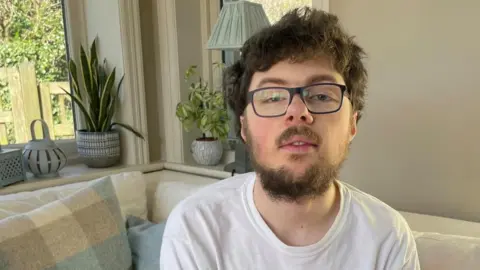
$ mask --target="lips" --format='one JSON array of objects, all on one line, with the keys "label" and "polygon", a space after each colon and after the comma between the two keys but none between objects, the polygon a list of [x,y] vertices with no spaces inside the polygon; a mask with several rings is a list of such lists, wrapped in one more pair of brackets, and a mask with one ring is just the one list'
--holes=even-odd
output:
[{"label": "lips", "polygon": [[296,141],[291,143],[283,145],[282,144],[282,148],[284,146],[318,146],[315,144],[310,143],[306,142],[300,141]]},{"label": "lips", "polygon": [[316,147],[318,146],[314,141],[310,140],[307,138],[299,136],[295,136],[282,143],[280,147],[282,148],[285,147],[306,147],[311,146]]}]

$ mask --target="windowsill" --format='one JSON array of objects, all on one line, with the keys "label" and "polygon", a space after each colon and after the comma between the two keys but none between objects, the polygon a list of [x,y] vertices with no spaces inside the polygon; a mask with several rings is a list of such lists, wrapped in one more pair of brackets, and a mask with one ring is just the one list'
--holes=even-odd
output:
[{"label": "windowsill", "polygon": [[85,181],[102,177],[113,174],[131,171],[141,171],[146,173],[154,171],[158,171],[163,169],[198,175],[212,178],[223,179],[231,176],[231,172],[224,171],[224,167],[234,159],[234,151],[227,151],[221,163],[215,166],[205,166],[194,163],[173,163],[160,161],[144,165],[120,165],[107,168],[90,168],[83,164],[72,164],[65,167],[60,171],[58,177],[46,178],[35,178],[32,173],[27,173],[27,180],[9,185],[0,189],[0,195],[15,193],[19,192],[35,190],[48,187],[68,184]]},{"label": "windowsill", "polygon": [[110,171],[118,169],[120,169],[126,166],[115,166],[107,168],[90,168],[85,165],[86,164],[77,164],[73,165],[70,165],[66,166],[60,171],[58,176],[57,177],[47,178],[37,178],[32,174],[27,172],[27,182],[31,182],[40,181],[60,179],[71,178],[81,176],[87,174],[93,174],[106,171]]},{"label": "windowsill", "polygon": [[47,178],[37,178],[27,172],[27,180],[16,183],[0,188],[0,195],[2,195],[20,192],[36,190],[54,186],[58,186],[91,180],[113,174],[117,174],[130,171],[138,171],[147,172],[160,170],[164,168],[164,162],[155,163],[144,165],[124,165],[114,166],[107,168],[90,168],[83,164],[68,165],[62,169],[57,177]]}]

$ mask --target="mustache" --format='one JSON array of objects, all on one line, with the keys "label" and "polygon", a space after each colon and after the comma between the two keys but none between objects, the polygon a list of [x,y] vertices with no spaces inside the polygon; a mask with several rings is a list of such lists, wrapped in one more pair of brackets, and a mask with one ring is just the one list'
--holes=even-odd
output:
[{"label": "mustache", "polygon": [[276,143],[279,147],[283,142],[288,140],[292,137],[297,135],[299,136],[303,136],[310,140],[317,145],[320,145],[321,141],[321,140],[320,136],[311,129],[309,127],[303,126],[293,126],[288,128],[277,138]]}]

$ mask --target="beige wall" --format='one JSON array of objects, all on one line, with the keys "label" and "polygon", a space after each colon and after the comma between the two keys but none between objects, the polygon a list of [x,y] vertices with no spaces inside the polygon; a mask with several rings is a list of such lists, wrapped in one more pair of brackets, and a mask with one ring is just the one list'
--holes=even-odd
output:
[{"label": "beige wall", "polygon": [[449,1],[445,0],[330,0],[330,11],[338,15],[349,32],[354,35],[369,55],[368,64],[370,75],[369,95],[364,119],[359,123],[359,133],[353,142],[351,154],[343,172],[343,180],[349,182],[400,209],[477,221],[480,221],[480,174],[477,169],[480,165],[479,114],[480,86],[478,82],[480,75],[480,37],[478,29],[480,25],[480,1],[472,0]]},{"label": "beige wall", "polygon": [[[202,72],[202,45],[201,16],[200,1],[175,1],[176,18],[175,25],[177,34],[178,52],[178,71],[180,75],[180,89],[162,89],[160,46],[160,42],[166,42],[166,37],[159,36],[159,16],[157,8],[158,0],[145,0],[140,2],[142,39],[142,44],[144,63],[145,84],[147,99],[147,106],[149,137],[150,155],[152,161],[161,160],[165,160],[166,156],[165,150],[166,136],[164,113],[164,108],[162,106],[162,91],[181,91],[181,100],[186,100],[188,97],[188,85],[184,82],[183,78],[185,70],[191,65],[197,65],[200,73]],[[184,161],[188,163],[193,163],[190,151],[190,145],[193,140],[202,134],[197,131],[193,131],[189,133],[183,131],[183,137]]]},{"label": "beige wall", "polygon": [[[180,79],[182,80],[181,87],[181,100],[188,100],[188,84],[183,80],[185,71],[190,65],[198,65],[198,72],[202,73],[202,51],[201,28],[200,5],[200,1],[180,1],[176,1],[177,36],[179,56],[179,67]],[[190,148],[192,141],[201,136],[202,133],[193,131],[189,133],[183,131],[184,155],[185,162],[192,163],[193,159],[190,152]]]},{"label": "beige wall", "polygon": [[160,55],[159,48],[160,40],[158,28],[158,18],[156,10],[155,0],[143,0],[139,2],[140,12],[143,57],[147,111],[147,118],[150,161],[156,161],[164,159],[165,155],[165,132],[162,114],[163,110],[160,90],[161,92],[162,79],[160,75]]}]

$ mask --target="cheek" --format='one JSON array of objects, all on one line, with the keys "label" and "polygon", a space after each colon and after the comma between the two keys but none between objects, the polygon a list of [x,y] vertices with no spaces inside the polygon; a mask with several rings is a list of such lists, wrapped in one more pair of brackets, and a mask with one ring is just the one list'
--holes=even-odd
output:
[{"label": "cheek", "polygon": [[347,115],[338,114],[319,116],[320,118],[317,122],[319,126],[317,128],[319,134],[322,138],[324,143],[323,148],[322,146],[324,152],[335,152],[339,146],[344,144],[348,140],[350,132],[350,121]]},{"label": "cheek", "polygon": [[267,121],[270,119],[256,119],[248,123],[248,127],[249,131],[252,141],[254,147],[257,155],[261,156],[268,153],[270,149],[274,146],[275,140],[275,136],[272,131],[273,129],[272,121]]}]

